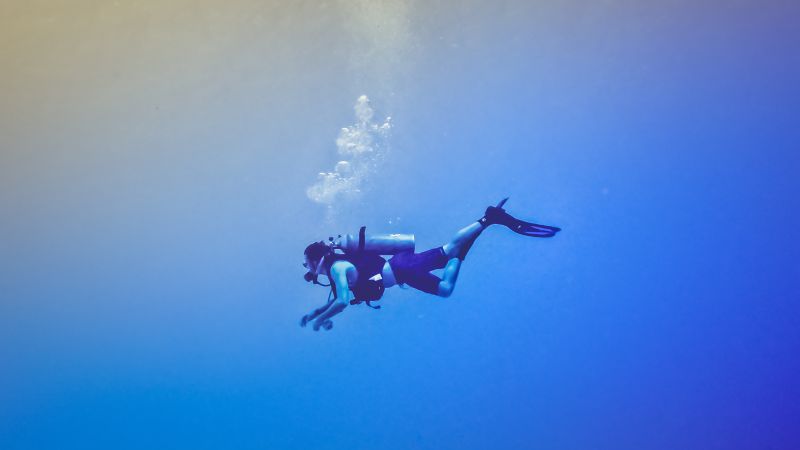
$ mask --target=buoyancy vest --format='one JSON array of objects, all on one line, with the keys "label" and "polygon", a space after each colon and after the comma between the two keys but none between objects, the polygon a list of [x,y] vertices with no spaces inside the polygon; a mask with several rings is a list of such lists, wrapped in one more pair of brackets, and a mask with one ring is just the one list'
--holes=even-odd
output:
[{"label": "buoyancy vest", "polygon": [[376,309],[381,307],[370,305],[371,302],[379,300],[382,296],[385,289],[382,277],[382,273],[386,260],[379,254],[372,252],[364,251],[365,227],[361,227],[359,234],[359,251],[348,254],[338,254],[330,255],[331,263],[327,265],[327,275],[330,280],[334,298],[337,298],[335,282],[330,273],[330,269],[333,264],[338,261],[347,261],[355,266],[357,273],[357,280],[353,283],[349,283],[349,288],[353,293],[355,298],[349,302],[352,304],[358,304],[364,302],[369,306]]}]

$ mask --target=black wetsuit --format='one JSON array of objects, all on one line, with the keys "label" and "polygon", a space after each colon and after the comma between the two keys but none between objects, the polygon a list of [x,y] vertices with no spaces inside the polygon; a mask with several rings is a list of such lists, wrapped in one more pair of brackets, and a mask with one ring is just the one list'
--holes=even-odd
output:
[{"label": "black wetsuit", "polygon": [[421,291],[435,295],[437,295],[441,279],[435,275],[431,274],[430,271],[444,268],[449,260],[444,251],[443,247],[438,247],[421,253],[415,253],[412,251],[407,251],[396,254],[388,261],[398,283],[407,284]]}]

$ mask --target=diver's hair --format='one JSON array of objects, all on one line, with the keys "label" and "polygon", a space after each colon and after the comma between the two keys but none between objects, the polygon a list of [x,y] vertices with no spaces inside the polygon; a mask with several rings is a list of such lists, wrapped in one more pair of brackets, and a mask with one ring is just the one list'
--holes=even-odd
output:
[{"label": "diver's hair", "polygon": [[330,247],[322,241],[318,241],[320,242],[315,242],[307,246],[303,254],[310,260],[315,261],[319,261],[323,257],[329,254],[331,251]]}]

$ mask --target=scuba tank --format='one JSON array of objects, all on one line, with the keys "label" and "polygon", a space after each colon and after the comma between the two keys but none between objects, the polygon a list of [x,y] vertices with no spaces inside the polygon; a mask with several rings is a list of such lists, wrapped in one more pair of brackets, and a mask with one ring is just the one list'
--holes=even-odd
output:
[{"label": "scuba tank", "polygon": [[334,246],[345,252],[345,254],[353,254],[359,252],[367,252],[382,255],[394,255],[405,251],[409,251],[413,252],[415,248],[415,238],[413,234],[383,234],[365,235],[365,227],[361,227],[358,237],[348,234],[341,236],[334,242]]}]

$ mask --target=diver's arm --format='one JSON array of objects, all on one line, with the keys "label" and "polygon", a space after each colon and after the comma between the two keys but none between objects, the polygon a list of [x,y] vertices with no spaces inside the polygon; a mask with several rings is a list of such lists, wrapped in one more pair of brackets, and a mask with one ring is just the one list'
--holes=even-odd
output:
[{"label": "diver's arm", "polygon": [[322,326],[326,329],[332,328],[332,322],[330,318],[337,314],[341,312],[346,308],[347,304],[338,301],[334,301],[329,308],[314,321],[313,326],[314,331],[318,331]]},{"label": "diver's arm", "polygon": [[348,285],[347,271],[354,270],[353,266],[347,266],[335,264],[331,269],[331,276],[336,286],[336,290],[337,298],[328,305],[325,311],[320,314],[314,321],[313,327],[315,331],[324,326],[328,330],[332,325],[332,323],[326,326],[326,322],[330,322],[330,318],[340,313],[349,305],[352,295]]},{"label": "diver's arm", "polygon": [[333,302],[333,300],[330,300],[324,305],[314,310],[308,314],[303,316],[301,320],[300,327],[304,327],[307,323],[312,321],[329,308]]}]

